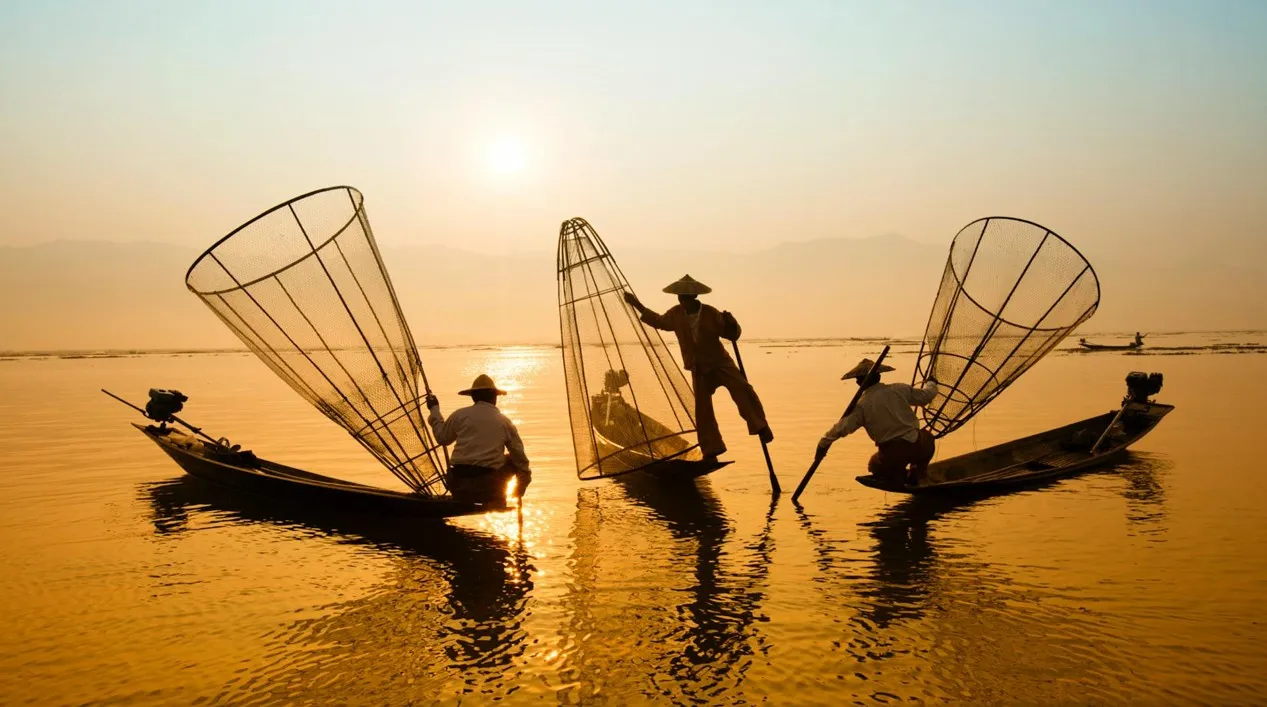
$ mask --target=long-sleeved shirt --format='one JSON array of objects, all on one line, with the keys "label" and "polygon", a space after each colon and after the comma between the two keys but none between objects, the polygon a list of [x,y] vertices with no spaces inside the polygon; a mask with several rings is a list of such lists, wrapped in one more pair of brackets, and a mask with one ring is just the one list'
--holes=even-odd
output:
[{"label": "long-sleeved shirt", "polygon": [[662,315],[648,309],[641,313],[641,321],[656,329],[674,332],[680,347],[684,369],[705,371],[734,364],[720,339],[724,337],[735,341],[740,335],[741,329],[733,317],[728,321],[717,308],[701,303],[697,317],[690,315],[681,304],[675,305]]},{"label": "long-sleeved shirt", "polygon": [[917,439],[920,425],[912,407],[927,406],[937,395],[937,385],[930,381],[922,388],[914,388],[910,385],[899,383],[886,384],[877,383],[866,389],[852,412],[838,421],[824,436],[819,444],[828,444],[852,433],[861,427],[865,429],[869,437],[878,445],[899,439],[914,443]]},{"label": "long-sleeved shirt", "polygon": [[528,469],[529,465],[520,436],[514,424],[493,405],[485,402],[477,402],[470,406],[458,409],[446,421],[438,405],[429,408],[428,419],[438,442],[442,444],[457,443],[450,457],[451,464],[466,464],[497,469],[502,467],[505,462],[505,454],[509,454],[511,462],[518,468]]}]

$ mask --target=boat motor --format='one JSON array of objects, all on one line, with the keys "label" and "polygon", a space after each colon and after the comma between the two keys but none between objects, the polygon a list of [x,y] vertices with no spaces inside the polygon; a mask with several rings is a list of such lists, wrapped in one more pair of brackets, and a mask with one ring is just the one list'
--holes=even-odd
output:
[{"label": "boat motor", "polygon": [[1141,403],[1149,403],[1152,396],[1160,392],[1163,382],[1163,376],[1159,373],[1147,373],[1136,371],[1129,373],[1126,377],[1126,383],[1128,390],[1127,401]]},{"label": "boat motor", "polygon": [[161,423],[175,422],[174,416],[183,409],[183,404],[189,398],[177,390],[149,389],[149,400],[145,407],[145,413],[148,418]]}]

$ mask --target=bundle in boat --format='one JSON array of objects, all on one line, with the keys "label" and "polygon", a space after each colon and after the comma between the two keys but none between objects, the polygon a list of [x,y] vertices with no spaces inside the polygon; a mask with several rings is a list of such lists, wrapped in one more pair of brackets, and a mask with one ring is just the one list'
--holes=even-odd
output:
[{"label": "bundle in boat", "polygon": [[644,325],[623,299],[632,290],[597,232],[583,219],[575,218],[561,224],[558,248],[559,309],[565,374],[578,475],[583,480],[621,475],[639,469],[686,472],[703,459],[697,444],[687,438],[694,436],[694,397],[689,384],[658,331]]},{"label": "bundle in boat", "polygon": [[963,425],[1095,312],[1100,298],[1098,278],[1088,261],[1064,238],[1036,223],[1014,218],[994,217],[976,220],[963,228],[954,239],[926,329],[914,375],[916,383],[936,379],[941,392],[923,411],[925,424],[934,437],[942,437]]},{"label": "bundle in boat", "polygon": [[186,276],[186,284],[254,353],[306,400],[348,432],[409,488],[426,497],[446,494],[444,451],[425,424],[422,400],[428,388],[416,346],[379,253],[359,190],[336,186],[306,194],[271,209],[221,239],[194,262]]}]

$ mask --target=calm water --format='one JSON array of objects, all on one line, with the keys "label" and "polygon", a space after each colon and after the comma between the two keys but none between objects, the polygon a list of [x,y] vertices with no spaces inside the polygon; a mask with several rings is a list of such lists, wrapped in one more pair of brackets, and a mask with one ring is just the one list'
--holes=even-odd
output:
[{"label": "calm water", "polygon": [[[608,702],[833,704],[881,702],[1251,704],[1267,690],[1267,526],[1262,521],[1267,492],[1259,451],[1267,392],[1267,357],[1260,352],[1267,333],[1149,337],[1151,355],[1057,353],[1046,359],[969,425],[942,442],[939,457],[964,452],[1107,411],[1119,401],[1128,370],[1161,371],[1167,380],[1159,399],[1179,406],[1122,466],[1044,487],[959,505],[915,501],[861,487],[852,480],[872,451],[861,435],[837,443],[797,510],[786,496],[773,507],[758,444],[721,393],[718,408],[735,464],[689,488],[575,480],[559,351],[549,348],[425,350],[422,358],[449,411],[475,373],[487,371],[512,392],[502,406],[520,425],[536,471],[521,533],[512,512],[443,523],[383,523],[288,511],[221,495],[185,477],[167,457],[126,424],[141,418],[97,391],[101,386],[140,401],[149,387],[177,387],[191,396],[186,418],[280,462],[363,481],[394,484],[359,447],[247,354],[0,360],[0,703],[213,703]],[[818,437],[838,415],[852,390],[836,380],[843,369],[879,346],[863,342],[748,342],[744,360],[773,420],[775,465],[789,493],[808,464]],[[900,377],[909,375],[914,350],[899,344],[891,355]]]}]

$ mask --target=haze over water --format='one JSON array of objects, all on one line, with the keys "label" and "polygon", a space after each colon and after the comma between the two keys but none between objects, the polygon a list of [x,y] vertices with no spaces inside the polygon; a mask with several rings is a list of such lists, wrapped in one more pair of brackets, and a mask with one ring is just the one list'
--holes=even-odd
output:
[{"label": "haze over water", "polygon": [[[1262,648],[1267,531],[1259,520],[1267,495],[1260,471],[1237,440],[1255,439],[1261,427],[1267,333],[1150,336],[1145,355],[1057,353],[1043,360],[972,423],[940,443],[939,459],[1044,430],[1114,408],[1129,370],[1161,371],[1167,378],[1158,400],[1178,407],[1123,463],[1103,471],[971,503],[917,502],[854,483],[872,449],[860,435],[838,442],[803,498],[803,514],[785,497],[773,508],[759,448],[723,395],[717,402],[733,465],[686,488],[575,479],[559,350],[549,347],[422,350],[423,363],[448,412],[461,403],[455,392],[484,370],[510,391],[502,408],[518,422],[535,470],[521,535],[512,512],[443,522],[385,522],[291,511],[219,493],[193,481],[129,425],[141,417],[96,391],[101,386],[140,402],[149,387],[176,387],[191,396],[183,417],[275,461],[384,486],[395,480],[341,430],[319,415],[249,354],[0,360],[0,589],[0,695],[5,703],[189,703],[197,701],[392,704],[492,700],[626,704],[640,701],[791,704],[861,702],[1252,704],[1267,690],[1267,649]],[[836,380],[845,366],[880,349],[880,342],[743,342],[746,366],[771,415],[775,467],[789,492],[804,471],[818,436],[837,418],[852,389]],[[897,343],[891,356],[898,381],[909,377],[915,347]]]}]

